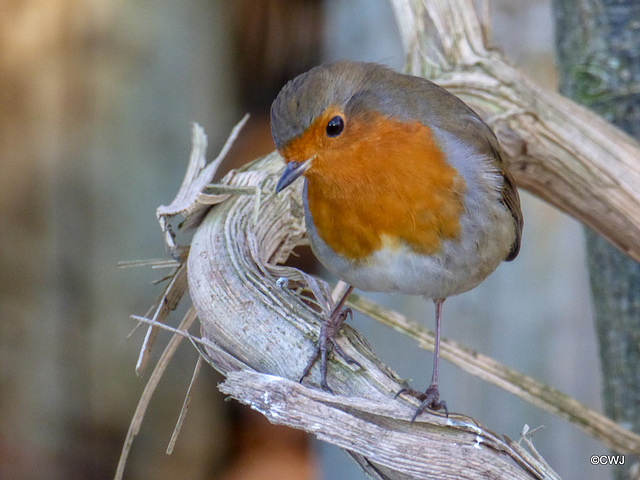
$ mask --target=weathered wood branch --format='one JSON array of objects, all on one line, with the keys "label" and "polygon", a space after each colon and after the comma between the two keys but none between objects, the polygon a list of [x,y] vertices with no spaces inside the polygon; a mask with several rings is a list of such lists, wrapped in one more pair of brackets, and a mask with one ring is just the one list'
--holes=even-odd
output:
[{"label": "weathered wood branch", "polygon": [[[321,304],[323,292],[329,291],[324,284],[288,267],[279,266],[297,245],[305,243],[300,184],[277,196],[272,191],[282,168],[281,160],[274,154],[224,178],[226,187],[258,191],[255,195],[230,197],[212,210],[194,236],[188,264],[191,297],[200,315],[203,336],[219,347],[214,351],[208,350],[209,361],[224,374],[244,368],[297,380],[311,354],[318,332],[322,313],[312,310],[301,294],[304,290],[313,297],[313,289]],[[445,339],[442,345],[442,356],[469,372],[571,422],[617,451],[626,452],[640,451],[640,437],[626,430],[597,412],[555,390],[492,360]],[[339,395],[388,402],[404,384],[396,375],[378,361],[356,332],[345,325],[343,349],[365,367],[362,371],[354,369],[337,357],[331,364],[332,384]],[[355,296],[349,305],[417,341],[423,348],[433,349],[433,337],[425,329],[397,313],[388,311]],[[319,385],[318,371],[313,369],[309,383]],[[415,406],[406,404],[409,414]],[[237,359],[237,363],[230,362],[229,357]],[[258,217],[254,213],[259,203]]]},{"label": "weathered wood branch", "polygon": [[490,50],[484,45],[481,27],[474,9],[473,0],[392,0],[404,42],[409,55],[409,69],[413,74],[426,76],[466,101],[493,127],[502,145],[517,184],[588,225],[634,259],[640,261],[640,146],[636,140],[585,108],[555,93],[539,87],[510,65],[499,52]]},{"label": "weathered wood branch", "polygon": [[[200,349],[209,363],[228,377],[221,390],[265,414],[273,421],[309,431],[348,450],[372,478],[391,479],[452,478],[479,479],[488,471],[492,478],[557,478],[551,470],[520,446],[491,432],[472,419],[453,413],[448,419],[438,415],[423,415],[412,425],[410,421],[417,405],[415,399],[394,396],[406,385],[397,375],[379,361],[364,340],[350,327],[344,326],[338,341],[346,353],[363,365],[362,369],[354,368],[335,355],[329,366],[334,396],[319,389],[319,373],[316,367],[302,386],[297,381],[315,345],[323,312],[330,308],[324,297],[329,292],[325,284],[289,267],[278,265],[286,260],[295,246],[305,243],[300,184],[276,196],[274,192],[275,184],[282,170],[282,161],[277,154],[273,154],[225,177],[226,188],[255,189],[255,195],[232,196],[212,209],[194,235],[187,266],[190,294],[200,319],[203,337],[209,343]],[[316,302],[323,307],[314,309],[309,305]]]},{"label": "weathered wood branch", "polygon": [[274,423],[288,425],[314,433],[321,439],[346,449],[372,478],[437,479],[454,478],[458,479],[497,478],[523,479],[536,478],[553,478],[553,473],[545,469],[519,444],[503,439],[461,417],[451,418],[434,417],[431,421],[412,425],[408,421],[406,407],[390,397],[385,401],[374,401],[348,396],[337,396],[278,377],[244,371],[230,373],[220,389],[261,412]]}]

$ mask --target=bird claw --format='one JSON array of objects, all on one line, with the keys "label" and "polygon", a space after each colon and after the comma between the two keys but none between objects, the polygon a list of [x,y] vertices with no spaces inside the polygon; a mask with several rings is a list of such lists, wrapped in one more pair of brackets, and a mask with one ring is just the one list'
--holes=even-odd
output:
[{"label": "bird claw", "polygon": [[334,351],[344,360],[350,365],[358,366],[356,367],[363,369],[361,364],[353,358],[344,352],[335,339],[331,338],[330,343],[332,346]]},{"label": "bird claw", "polygon": [[424,393],[418,391],[408,387],[402,389],[396,394],[395,398],[404,393],[412,396],[421,401],[421,403],[415,412],[411,420],[411,424],[416,420],[419,415],[428,409],[434,411],[444,410],[446,417],[450,416],[449,415],[448,409],[445,401],[439,401],[439,391],[437,385],[430,385]]},{"label": "bird claw", "polygon": [[322,323],[318,343],[301,376],[299,382],[301,383],[310,372],[315,363],[320,359],[321,386],[323,390],[333,394],[334,393],[327,383],[327,366],[328,354],[331,350],[335,351],[338,355],[350,365],[353,365],[363,369],[361,364],[343,351],[339,344],[336,342],[335,338],[340,328],[349,315],[352,315],[352,309],[346,308],[333,314]]}]

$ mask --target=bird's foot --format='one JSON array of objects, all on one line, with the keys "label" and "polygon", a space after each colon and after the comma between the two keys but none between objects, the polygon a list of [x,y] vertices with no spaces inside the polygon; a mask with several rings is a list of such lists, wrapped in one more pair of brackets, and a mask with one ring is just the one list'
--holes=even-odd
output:
[{"label": "bird's foot", "polygon": [[439,391],[437,385],[431,384],[424,393],[418,391],[408,387],[402,389],[396,394],[396,398],[401,394],[407,394],[412,396],[421,401],[421,403],[412,417],[411,423],[413,423],[417,417],[428,409],[434,411],[443,410],[448,418],[449,414],[448,409],[445,401],[439,400]]},{"label": "bird's foot", "polygon": [[339,311],[334,311],[322,324],[318,343],[301,376],[299,382],[301,383],[310,372],[315,363],[320,359],[321,386],[323,390],[332,393],[333,392],[327,383],[327,355],[332,349],[349,364],[362,368],[362,366],[354,359],[345,353],[336,341],[335,338],[340,328],[346,319],[352,312],[349,307]]}]

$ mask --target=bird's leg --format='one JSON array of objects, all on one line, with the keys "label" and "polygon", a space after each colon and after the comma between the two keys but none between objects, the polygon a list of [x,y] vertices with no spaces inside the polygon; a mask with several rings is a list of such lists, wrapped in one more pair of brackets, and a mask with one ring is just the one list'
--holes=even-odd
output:
[{"label": "bird's leg", "polygon": [[439,371],[439,360],[440,338],[441,324],[442,306],[445,299],[434,299],[436,311],[436,322],[433,366],[431,383],[425,392],[421,393],[409,388],[402,389],[396,396],[396,397],[402,393],[407,393],[418,398],[421,402],[414,415],[411,421],[413,423],[417,417],[427,409],[436,410],[444,409],[445,413],[448,418],[448,410],[445,401],[439,401],[438,379]]},{"label": "bird's leg", "polygon": [[314,364],[320,359],[321,387],[326,391],[333,393],[327,383],[327,353],[333,348],[347,363],[363,368],[358,362],[346,354],[335,340],[337,333],[346,319],[352,312],[350,308],[343,309],[344,304],[348,296],[352,291],[354,287],[350,286],[349,287],[334,309],[330,316],[323,321],[320,332],[318,343],[312,356],[306,366],[299,380],[301,382],[309,373]]},{"label": "bird's leg", "polygon": [[439,358],[440,340],[441,324],[442,306],[445,299],[438,299],[434,300],[436,311],[436,322],[433,367],[431,383],[425,392],[425,396],[415,413],[412,419],[412,422],[423,412],[428,408],[432,410],[437,410],[444,409],[447,416],[448,416],[448,410],[445,402],[439,400],[438,380],[439,368]]}]

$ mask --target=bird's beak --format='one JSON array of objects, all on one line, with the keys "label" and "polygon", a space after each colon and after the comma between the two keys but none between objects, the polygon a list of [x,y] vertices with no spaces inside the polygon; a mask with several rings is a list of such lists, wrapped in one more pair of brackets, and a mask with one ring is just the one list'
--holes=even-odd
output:
[{"label": "bird's beak", "polygon": [[275,192],[278,193],[295,181],[299,177],[307,171],[311,165],[312,160],[315,158],[315,155],[301,163],[292,161],[287,164],[285,169],[277,184]]}]

